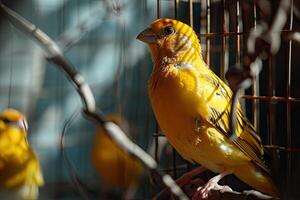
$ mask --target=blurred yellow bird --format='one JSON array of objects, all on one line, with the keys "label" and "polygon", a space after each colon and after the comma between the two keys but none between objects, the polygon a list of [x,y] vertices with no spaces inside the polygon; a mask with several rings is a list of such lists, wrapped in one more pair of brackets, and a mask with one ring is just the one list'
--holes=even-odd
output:
[{"label": "blurred yellow bird", "polygon": [[[107,133],[105,133],[103,127],[97,127],[97,131],[92,152],[92,163],[100,177],[102,177],[104,181],[108,186],[125,190],[129,190],[135,188],[139,182],[142,172],[142,166],[140,162],[132,157],[127,153],[123,151],[109,138]],[[111,121],[120,126],[123,131],[128,134],[129,132],[129,126],[127,122],[124,118],[117,114],[109,114],[106,119],[109,121]]]},{"label": "blurred yellow bird", "polygon": [[238,137],[235,141],[230,142],[229,117],[231,102],[232,92],[228,86],[208,68],[201,55],[201,47],[197,36],[191,27],[179,21],[171,19],[158,19],[138,35],[137,39],[147,43],[152,55],[154,66],[148,85],[148,91],[154,112],[160,126],[170,142],[185,160],[194,161],[215,172],[220,174],[210,180],[201,190],[201,197],[206,198],[210,189],[214,186],[221,187],[217,184],[220,179],[228,174],[233,173],[240,179],[254,188],[260,191],[274,196],[278,196],[278,192],[274,184],[267,168],[262,158],[264,153],[261,141],[254,128],[244,115],[239,104],[237,111],[237,122],[236,133]]},{"label": "blurred yellow bird", "polygon": [[6,109],[0,116],[0,199],[10,200],[8,199],[17,200],[34,200],[38,198],[38,188],[43,185],[44,182],[39,161],[37,157],[27,140],[27,123],[23,114],[16,110],[12,109]]}]

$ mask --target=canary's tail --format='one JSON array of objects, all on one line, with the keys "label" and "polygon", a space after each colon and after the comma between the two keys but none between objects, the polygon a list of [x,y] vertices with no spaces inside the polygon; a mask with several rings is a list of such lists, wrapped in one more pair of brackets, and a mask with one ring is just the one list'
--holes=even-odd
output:
[{"label": "canary's tail", "polygon": [[243,181],[251,186],[257,190],[275,197],[279,197],[279,192],[276,186],[269,173],[263,169],[259,166],[252,162],[250,162],[246,165],[243,165],[235,169],[234,174]]}]

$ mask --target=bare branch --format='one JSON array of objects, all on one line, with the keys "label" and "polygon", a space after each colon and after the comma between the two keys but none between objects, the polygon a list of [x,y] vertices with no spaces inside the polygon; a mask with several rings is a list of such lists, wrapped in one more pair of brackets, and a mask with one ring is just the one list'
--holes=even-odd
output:
[{"label": "bare branch", "polygon": [[240,192],[233,191],[229,191],[215,190],[214,189],[210,191],[208,199],[215,200],[276,200],[279,198],[276,198],[266,195],[254,190],[247,190]]},{"label": "bare branch", "polygon": [[[231,190],[231,188],[227,187],[225,187],[230,189],[230,190],[215,189],[210,190],[209,195],[206,199],[215,200],[272,200],[279,199],[261,193],[257,191],[253,190],[247,190],[240,192],[235,191]],[[206,170],[204,167],[199,167],[182,175],[181,177],[176,180],[176,182],[179,186],[184,188],[189,196],[193,196],[196,191],[196,189],[191,189],[189,188],[193,185],[195,186],[193,188],[201,186],[205,184],[202,179],[196,178],[195,177],[200,174]],[[154,200],[158,200],[169,199],[171,195],[169,189],[165,189],[159,193],[155,198],[154,196]],[[190,189],[191,192],[186,191]]]},{"label": "bare branch", "polygon": [[155,160],[141,148],[130,140],[122,130],[115,124],[111,122],[107,122],[102,115],[96,112],[96,106],[94,97],[92,92],[89,86],[82,77],[68,60],[62,54],[60,49],[56,43],[47,35],[33,24],[31,23],[15,12],[8,8],[0,2],[0,9],[5,15],[10,22],[24,32],[28,34],[30,38],[34,38],[42,47],[46,53],[46,57],[48,61],[53,63],[66,74],[70,81],[72,82],[81,98],[84,105],[83,111],[86,117],[93,120],[104,128],[109,136],[119,147],[142,162],[152,173],[158,174],[162,181],[172,192],[176,196],[180,199],[183,200],[189,199],[188,198],[181,189],[169,175],[162,173],[158,171],[157,164]]}]

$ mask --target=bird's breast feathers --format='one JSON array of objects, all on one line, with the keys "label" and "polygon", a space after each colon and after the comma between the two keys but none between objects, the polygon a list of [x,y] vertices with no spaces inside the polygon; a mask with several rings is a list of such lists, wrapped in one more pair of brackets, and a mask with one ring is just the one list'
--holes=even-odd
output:
[{"label": "bird's breast feathers", "polygon": [[[189,64],[188,65],[184,64],[185,67],[171,66],[168,72],[162,73],[152,74],[149,84],[149,93],[153,109],[157,119],[163,131],[166,135],[170,142],[183,157],[188,160],[193,160],[201,163],[216,172],[222,169],[222,165],[218,166],[217,162],[212,162],[208,160],[215,160],[224,163],[227,159],[226,157],[239,153],[233,145],[224,145],[223,142],[227,139],[206,121],[210,114],[209,98],[203,94],[207,89],[207,85],[204,81],[203,74],[201,75],[196,68]],[[235,157],[244,157],[244,155],[240,154],[239,155],[235,155]],[[214,152],[210,151],[212,147],[216,150]],[[247,160],[244,158],[240,160]],[[155,87],[152,86],[156,83]]]},{"label": "bird's breast feathers", "polygon": [[202,116],[208,115],[207,106],[205,103],[205,99],[202,94],[202,89],[203,85],[201,82],[198,70],[196,68],[193,64],[189,63],[182,63],[180,64],[171,64],[164,69],[158,70],[154,70],[151,76],[149,83],[149,95],[154,109],[159,113],[167,114],[168,113],[173,113],[175,112],[182,116],[191,116],[198,117],[199,113]]},{"label": "bird's breast feathers", "polygon": [[149,94],[153,109],[156,116],[162,129],[168,137],[170,141],[181,154],[185,154],[185,150],[179,148],[187,145],[178,145],[181,143],[186,142],[190,147],[190,142],[194,140],[193,135],[189,134],[190,130],[196,129],[195,124],[195,120],[199,112],[194,108],[199,108],[200,111],[204,113],[207,108],[198,91],[199,81],[198,77],[195,74],[192,65],[186,64],[179,67],[172,65],[168,71],[169,72],[153,73],[149,82]]}]

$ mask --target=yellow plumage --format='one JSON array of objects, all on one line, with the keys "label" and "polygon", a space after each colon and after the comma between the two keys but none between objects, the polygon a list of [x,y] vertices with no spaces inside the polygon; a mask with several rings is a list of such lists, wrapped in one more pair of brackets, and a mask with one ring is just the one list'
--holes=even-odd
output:
[{"label": "yellow plumage", "polygon": [[138,36],[138,39],[147,43],[151,51],[154,68],[149,81],[148,90],[154,112],[160,126],[170,142],[181,155],[187,160],[196,162],[217,173],[226,171],[231,172],[239,178],[253,187],[258,190],[269,194],[277,196],[278,194],[277,190],[262,159],[263,153],[263,146],[253,127],[246,118],[238,104],[236,133],[238,137],[236,141],[230,143],[229,136],[229,115],[232,92],[228,86],[208,68],[201,56],[201,48],[197,36],[191,27],[181,22],[170,19],[159,19],[154,22]]},{"label": "yellow plumage", "polygon": [[6,109],[0,116],[0,189],[0,199],[14,199],[33,200],[38,198],[38,188],[43,185],[43,179],[39,162],[37,157],[27,141],[27,123],[24,116],[18,111],[11,109]]},{"label": "yellow plumage", "polygon": [[[102,177],[104,181],[108,186],[113,187],[124,189],[128,189],[136,187],[139,181],[142,172],[142,168],[141,163],[137,160],[133,158],[127,153],[121,150],[108,136],[104,131],[103,127],[97,127],[97,131],[92,152],[92,162],[98,174]],[[128,123],[120,115],[112,114],[107,117],[107,120],[115,123],[120,126],[122,130],[126,133],[128,133],[129,129]]]}]

